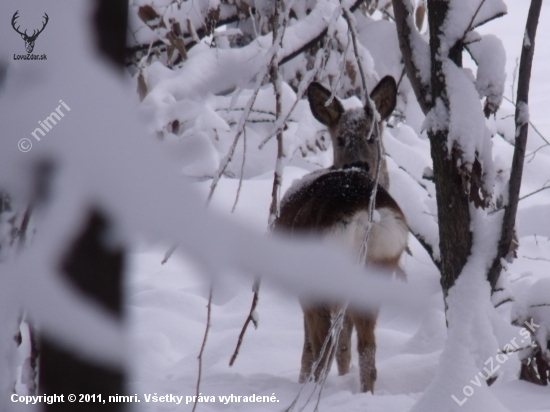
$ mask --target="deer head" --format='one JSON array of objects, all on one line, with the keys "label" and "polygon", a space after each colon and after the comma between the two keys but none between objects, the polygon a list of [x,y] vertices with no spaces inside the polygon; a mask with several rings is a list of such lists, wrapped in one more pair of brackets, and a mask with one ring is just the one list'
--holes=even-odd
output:
[{"label": "deer head", "polygon": [[41,29],[39,30],[34,30],[32,35],[27,35],[27,30],[24,32],[19,31],[19,26],[16,27],[16,21],[19,16],[17,10],[12,19],[12,26],[17,33],[19,33],[25,42],[25,46],[27,53],[32,53],[36,39],[40,33],[44,30],[49,20],[48,14],[44,13],[44,18],[45,20]]},{"label": "deer head", "polygon": [[[312,113],[317,120],[327,126],[332,142],[334,154],[334,167],[339,168],[345,165],[362,162],[367,163],[370,167],[373,174],[376,169],[377,161],[379,157],[377,140],[380,128],[375,127],[376,117],[370,105],[367,104],[364,108],[357,108],[345,110],[339,100],[335,98],[327,105],[331,92],[318,83],[314,82],[308,87],[308,98]],[[384,120],[391,115],[396,105],[397,87],[395,80],[390,76],[386,76],[379,82],[370,95],[380,116],[380,121]],[[386,187],[382,178],[381,185]]]}]

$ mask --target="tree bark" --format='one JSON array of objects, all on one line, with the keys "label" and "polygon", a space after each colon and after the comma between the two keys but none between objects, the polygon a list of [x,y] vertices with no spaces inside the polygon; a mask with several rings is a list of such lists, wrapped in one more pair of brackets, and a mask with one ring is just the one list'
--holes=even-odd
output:
[{"label": "tree bark", "polygon": [[[450,288],[454,285],[464,266],[470,253],[472,244],[472,235],[470,231],[469,194],[464,190],[463,180],[457,164],[459,153],[455,147],[449,154],[447,143],[449,130],[429,130],[428,135],[430,140],[435,182],[441,257],[441,284],[445,298]],[[430,35],[431,73],[431,86],[434,106],[439,99],[448,111],[449,103],[447,93],[446,77],[443,71],[443,60],[448,57],[452,59],[457,65],[461,64],[462,45],[458,44],[451,48],[450,56],[441,56],[441,44],[442,26],[447,16],[449,5],[448,0],[428,0],[428,15]]]},{"label": "tree bark", "polygon": [[532,64],[534,54],[536,33],[542,4],[542,0],[532,0],[528,15],[519,68],[515,117],[516,133],[515,147],[510,177],[508,195],[508,203],[505,208],[497,254],[488,273],[488,279],[494,291],[502,269],[501,259],[506,257],[510,250],[513,239],[521,185],[528,133],[528,119],[523,118],[522,110],[527,107]]}]

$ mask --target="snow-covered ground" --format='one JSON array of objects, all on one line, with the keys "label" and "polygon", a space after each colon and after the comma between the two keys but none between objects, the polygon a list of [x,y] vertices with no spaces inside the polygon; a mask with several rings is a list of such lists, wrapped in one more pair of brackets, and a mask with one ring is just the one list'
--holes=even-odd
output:
[{"label": "snow-covered ground", "polygon": [[[297,381],[303,340],[302,312],[296,298],[267,282],[262,283],[258,309],[259,325],[257,331],[250,325],[234,367],[228,365],[252,299],[251,280],[236,273],[226,273],[214,282],[211,325],[204,355],[200,392],[206,402],[199,402],[198,411],[282,411],[294,401],[301,389]],[[133,255],[128,301],[133,347],[132,393],[175,394],[190,399],[196,392],[199,353],[205,329],[210,281],[194,266],[190,257],[179,251],[164,266],[160,263],[169,245],[138,245]],[[410,236],[411,255],[406,255],[402,262],[411,285],[419,285],[429,293],[429,304],[422,312],[382,308],[376,328],[378,377],[374,394],[360,394],[356,351],[353,355],[351,374],[339,378],[333,366],[321,396],[320,411],[409,411],[435,376],[447,335],[442,295],[437,271],[424,249]],[[550,192],[542,192],[521,201],[518,225],[521,238],[518,257],[508,269],[507,282],[517,298],[540,278],[547,278],[550,271]],[[267,232],[268,209],[271,198],[272,172],[244,180],[236,211],[230,214],[239,182],[235,179],[222,178],[214,196],[213,208],[263,233]],[[546,387],[539,387],[516,379],[520,364],[515,353],[502,366],[499,379],[489,389],[509,411],[550,411],[550,390]],[[550,62],[550,6],[544,3],[539,26],[530,99],[531,120],[544,135],[550,135],[550,119],[546,113],[549,101],[550,83],[547,79],[547,69]],[[400,202],[412,203],[416,200],[408,182],[395,171],[404,164],[411,176],[420,178],[425,165],[412,163],[408,150],[416,150],[428,156],[426,141],[411,142],[410,132],[405,128],[387,131],[385,144],[390,156],[389,165],[392,178],[392,192]],[[512,98],[511,84],[522,41],[528,1],[507,1],[508,15],[483,27],[479,32],[495,34],[502,39],[507,55],[505,97]],[[550,147],[539,151],[532,161],[526,163],[522,195],[534,192],[550,179]],[[510,163],[513,147],[497,134],[494,138],[494,157],[499,167]],[[513,106],[505,101],[493,127],[509,137],[514,125],[506,114],[513,114]],[[228,395],[243,396],[276,396],[276,403],[251,403],[221,398]],[[284,189],[309,170],[289,165],[284,172]],[[191,404],[179,408],[172,404],[140,404],[147,411],[191,410]],[[545,143],[530,129],[528,154]],[[298,408],[305,403],[313,389],[311,382],[304,389],[298,401]],[[497,310],[508,322],[513,303],[506,303]],[[197,183],[206,199],[210,182]],[[305,410],[313,410],[317,400],[316,392]],[[441,394],[443,404],[453,401],[450,394]],[[455,393],[458,400],[464,399],[463,393]],[[476,65],[465,63],[474,70]]]},{"label": "snow-covered ground", "polygon": [[[151,93],[138,108],[137,94],[133,93],[135,108],[145,121],[145,126],[121,124],[135,110],[124,99],[112,98],[123,94],[118,79],[105,81],[106,76],[92,77],[97,63],[80,36],[65,36],[66,28],[80,34],[78,23],[68,19],[64,5],[50,6],[67,24],[48,27],[39,41],[56,40],[44,70],[16,62],[7,77],[3,114],[9,121],[0,169],[16,194],[24,195],[28,175],[11,178],[32,160],[67,155],[62,183],[59,198],[50,212],[56,219],[38,229],[33,257],[13,265],[26,275],[21,281],[13,273],[1,281],[18,292],[0,289],[0,302],[14,311],[2,313],[2,328],[17,317],[16,299],[27,302],[47,327],[55,325],[54,314],[63,322],[71,317],[62,311],[64,294],[42,297],[32,279],[52,280],[39,264],[52,263],[46,252],[60,253],[58,246],[76,231],[80,210],[94,195],[122,222],[124,237],[137,231],[173,236],[187,210],[179,209],[176,169],[194,177],[213,174],[231,142],[238,115],[225,113],[231,107],[243,108],[252,91],[244,90],[238,98],[215,96],[197,97],[198,89],[224,91],[227,81],[245,76],[229,68],[231,76],[207,83],[214,71],[201,64],[173,72],[159,64],[149,66]],[[252,299],[252,276],[228,269],[212,280],[185,247],[179,247],[165,265],[160,264],[171,243],[154,243],[149,239],[134,239],[127,282],[129,393],[138,395],[142,402],[131,404],[137,411],[191,411],[197,383],[199,353],[205,330],[209,289],[213,288],[211,325],[204,352],[200,391],[202,395],[197,411],[285,411],[303,388],[298,382],[303,338],[302,312],[296,295],[264,277],[257,309],[259,328],[249,327],[235,365],[228,365]],[[408,288],[424,291],[422,306],[413,307],[407,302],[382,306],[376,330],[378,375],[374,395],[360,393],[356,351],[352,351],[352,373],[340,378],[333,366],[320,397],[319,411],[411,411],[438,374],[447,337],[443,300],[438,273],[423,247],[410,235],[409,250],[401,262],[408,276]],[[550,269],[550,189],[525,198],[519,203],[518,230],[520,238],[518,257],[503,274],[503,284],[516,301],[502,304],[497,309],[503,320],[498,338],[500,348],[514,338],[523,339],[519,328],[505,327],[548,288]],[[409,91],[406,124],[386,129],[385,140],[392,193],[407,215],[411,229],[421,231],[429,242],[438,243],[434,217],[433,184],[421,177],[430,165],[429,143],[420,130],[423,118]],[[231,213],[239,183],[237,178],[222,177],[209,208],[266,237],[275,161],[274,139],[261,151],[257,147],[270,127],[258,124],[248,129],[248,150],[241,192],[235,211]],[[499,366],[499,378],[487,391],[510,412],[550,412],[550,389],[517,380],[519,362],[515,353]],[[530,96],[530,120],[549,141],[550,119],[547,115],[550,92],[547,70],[550,64],[550,4],[544,2],[539,25]],[[499,36],[507,53],[505,97],[512,98],[513,75],[523,39],[528,0],[507,0],[508,15],[479,28],[480,33]],[[396,53],[384,59],[384,53],[397,47],[389,22],[379,21],[361,29],[358,37],[373,55],[368,70],[398,75]],[[513,105],[505,101],[495,120],[487,121],[493,133],[493,155],[499,188],[505,183],[513,150],[509,142],[514,136]],[[550,145],[537,151],[545,141],[531,128],[521,196],[529,195],[550,182]],[[74,110],[29,153],[20,154],[15,147],[19,134],[26,136],[50,108],[49,100],[53,94],[68,103]],[[132,147],[139,127],[156,133],[176,116],[192,125],[180,135],[167,133],[163,142],[146,142],[169,153],[165,157],[151,149],[153,159],[172,171],[171,181],[155,169],[147,170],[148,154]],[[315,146],[317,127],[304,100],[288,122],[288,154],[297,153],[305,146]],[[68,328],[57,329],[71,345],[82,345],[87,338],[92,343],[84,348],[94,356],[101,350],[119,361],[123,346],[116,333],[88,337],[80,324],[77,333]],[[299,177],[331,161],[331,152],[308,153],[307,161],[298,155],[284,165],[283,192]],[[466,410],[476,397],[486,397],[484,382],[472,375],[472,381],[454,382],[458,388],[469,386],[473,393],[462,408]],[[159,219],[157,197],[143,198],[134,187],[160,188],[149,193],[166,195],[162,209],[172,220]],[[461,410],[451,395],[462,401],[464,393],[438,393],[440,410]],[[8,41],[0,46],[1,57],[23,43],[3,26]],[[265,109],[273,106],[273,95],[268,87],[261,90],[256,108]],[[183,404],[144,401],[146,396],[183,395]],[[228,171],[239,177],[243,150],[240,144]],[[288,85],[283,84],[283,110],[293,103],[294,94]],[[305,404],[315,387],[310,383],[303,389],[295,411]],[[211,179],[193,183],[205,202]],[[197,46],[189,54],[202,53],[211,59],[219,51]],[[266,396],[276,402],[244,402],[242,397]],[[0,342],[0,353],[5,355],[12,330]],[[315,392],[305,410],[313,412],[319,392]],[[222,138],[215,140],[209,132],[214,121]],[[50,235],[59,244],[51,247],[40,235]],[[373,33],[388,33],[384,43],[369,35]],[[103,331],[112,328],[86,324],[88,329]],[[78,63],[87,82],[97,81],[97,88],[81,80]],[[195,82],[189,82],[185,70],[194,70]],[[360,104],[353,98],[343,102],[348,107]],[[200,233],[190,233],[185,238],[204,238]],[[111,341],[119,342],[111,352],[106,348]],[[475,71],[475,65],[465,57],[465,65]],[[239,69],[243,62],[237,59],[229,62]],[[83,312],[70,313],[76,320]],[[444,377],[453,380],[452,369]],[[11,383],[0,382],[4,391]],[[74,333],[74,341],[65,336]]]},{"label": "snow-covered ground", "polygon": [[[249,328],[234,367],[228,365],[252,299],[251,279],[229,272],[214,281],[211,325],[204,354],[200,391],[205,402],[199,402],[197,411],[282,411],[292,403],[302,389],[298,379],[303,339],[303,318],[297,298],[265,281],[261,285],[258,329]],[[210,282],[183,252],[177,251],[165,266],[160,264],[169,245],[138,244],[133,254],[128,302],[134,361],[130,393],[175,394],[189,401],[196,392],[199,353],[205,329]],[[429,295],[428,303],[422,312],[382,308],[376,329],[378,378],[374,395],[359,393],[357,355],[354,350],[351,374],[339,378],[333,366],[322,393],[319,411],[408,411],[416,403],[435,376],[447,335],[443,302],[438,273],[426,252],[411,235],[410,246],[412,254],[404,256],[402,263],[408,275],[409,283],[423,288]],[[550,275],[550,190],[521,200],[518,225],[520,237],[519,257],[509,266],[506,282],[518,300],[538,280]],[[271,199],[272,171],[244,180],[238,204],[234,213],[230,213],[237,190],[238,179],[222,178],[214,196],[213,208],[262,233],[267,233],[268,208]],[[404,166],[412,177],[420,179],[425,165],[413,162],[409,150],[417,151],[428,161],[427,141],[419,140],[408,126],[387,130],[385,146],[388,152],[393,194],[403,206],[415,210],[414,190],[398,168]],[[518,381],[519,362],[515,353],[501,366],[499,379],[488,389],[510,411],[550,411],[550,389]],[[547,71],[550,59],[550,6],[544,2],[538,32],[530,98],[530,118],[543,135],[550,136],[550,119],[547,115],[550,92]],[[508,15],[483,27],[480,32],[494,34],[502,39],[507,55],[505,96],[511,98],[512,77],[520,51],[528,5],[524,0],[507,1]],[[526,162],[522,196],[541,188],[550,178],[550,147],[538,151],[531,161]],[[498,168],[508,166],[514,149],[503,137],[495,135],[493,156]],[[492,126],[508,138],[513,134],[513,121],[505,115],[513,113],[513,106],[505,101]],[[252,403],[221,398],[228,395],[241,396],[260,395],[277,397],[274,403]],[[285,168],[283,190],[287,189],[292,181],[309,172],[304,168],[290,166]],[[160,403],[140,404],[144,411],[191,410],[192,403],[182,407]],[[528,154],[543,145],[543,140],[530,128]],[[314,388],[310,382],[301,393],[296,411],[305,403]],[[509,323],[513,301],[498,307],[499,314]],[[453,401],[450,393],[441,393],[441,406]],[[196,184],[207,198],[209,185],[208,181]],[[317,401],[317,391],[305,410],[313,410]],[[473,387],[475,396],[475,376],[472,383],[462,382]],[[455,393],[458,400],[465,398],[462,393]],[[475,71],[475,64],[465,63]]]}]

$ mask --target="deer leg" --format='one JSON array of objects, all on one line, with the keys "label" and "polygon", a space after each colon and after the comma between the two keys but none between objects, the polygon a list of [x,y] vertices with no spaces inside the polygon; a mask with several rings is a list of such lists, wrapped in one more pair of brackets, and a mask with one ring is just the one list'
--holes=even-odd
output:
[{"label": "deer leg", "polygon": [[[331,342],[329,341],[321,358],[321,351],[326,338],[328,337],[331,324],[331,313],[328,307],[319,306],[311,308],[304,309],[304,317],[306,325],[306,337],[309,336],[309,342],[311,346],[312,356],[313,362],[321,359],[314,373],[315,381],[318,381],[322,371],[326,366],[327,373],[330,369],[330,365],[334,352],[331,348]],[[307,368],[307,358],[303,353],[302,360],[302,370],[300,376]],[[307,343],[304,343],[304,350],[307,346]],[[311,371],[311,363],[308,370]]]},{"label": "deer leg", "polygon": [[309,330],[305,315],[304,316],[304,342],[301,363],[301,369],[299,377],[299,383],[305,383],[310,375],[312,366],[314,361],[314,357],[311,342]]},{"label": "deer leg", "polygon": [[376,344],[374,331],[376,322],[376,315],[369,315],[357,312],[351,315],[357,331],[359,360],[360,382],[362,392],[369,392],[374,393],[374,385],[377,375],[375,361]]},{"label": "deer leg", "polygon": [[344,375],[349,373],[351,360],[351,337],[353,328],[353,324],[352,320],[348,311],[346,311],[344,319],[343,327],[338,341],[336,357],[338,369],[338,375]]}]

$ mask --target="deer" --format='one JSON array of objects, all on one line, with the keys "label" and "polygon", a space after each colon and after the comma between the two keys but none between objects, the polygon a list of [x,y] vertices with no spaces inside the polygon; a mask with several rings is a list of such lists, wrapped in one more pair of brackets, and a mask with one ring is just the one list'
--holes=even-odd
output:
[{"label": "deer", "polygon": [[[408,228],[404,214],[396,202],[388,192],[389,179],[386,165],[379,148],[380,130],[377,123],[386,120],[395,108],[397,96],[397,85],[392,76],[386,76],[379,82],[370,95],[379,117],[369,102],[363,107],[345,110],[341,102],[335,96],[330,102],[331,92],[317,82],[311,83],[306,92],[312,114],[318,121],[326,126],[330,135],[334,154],[332,167],[310,173],[289,188],[281,201],[280,212],[273,225],[273,232],[291,234],[312,234],[340,243],[356,256],[363,256],[365,267],[378,268],[391,273],[404,273],[399,266],[400,257],[407,248]],[[304,384],[312,374],[312,367],[317,364],[313,377],[317,382],[325,366],[328,372],[335,354],[339,376],[349,373],[351,361],[351,336],[354,325],[357,333],[359,360],[360,391],[373,393],[377,373],[375,362],[376,342],[374,333],[378,310],[369,313],[350,306],[346,309],[341,332],[335,350],[321,352],[324,342],[333,338],[328,337],[334,317],[343,306],[325,302],[313,302],[300,299],[304,317],[304,341],[299,382]],[[380,184],[376,190],[373,214],[376,218],[369,222],[370,198],[374,191],[378,162],[382,162],[380,166]],[[366,253],[360,254],[366,238],[368,239]]]},{"label": "deer", "polygon": [[20,26],[16,27],[16,21],[19,16],[17,10],[13,15],[11,23],[13,28],[17,33],[21,35],[21,36],[25,42],[25,46],[26,50],[29,54],[33,52],[35,42],[40,33],[44,30],[49,20],[49,16],[44,12],[44,18],[45,20],[41,29],[37,31],[38,30],[33,30],[33,34],[29,36],[26,29],[25,32],[18,31]]}]

